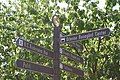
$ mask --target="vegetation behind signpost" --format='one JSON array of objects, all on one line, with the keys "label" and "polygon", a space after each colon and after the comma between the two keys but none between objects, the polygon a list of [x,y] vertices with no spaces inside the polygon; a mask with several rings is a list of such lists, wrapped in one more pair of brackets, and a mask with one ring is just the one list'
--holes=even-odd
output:
[{"label": "vegetation behind signpost", "polygon": [[[51,4],[49,0],[21,0],[17,2],[19,3],[9,1],[9,5],[4,4],[0,2],[0,79],[3,80],[11,79],[12,80],[31,80],[29,79],[36,80],[50,80],[51,76],[45,74],[41,74],[20,69],[16,68],[14,64],[16,59],[23,59],[27,60],[32,61],[41,65],[48,66],[52,67],[52,60],[44,56],[32,54],[28,51],[24,49],[19,48],[14,44],[16,37],[20,37],[37,45],[46,47],[47,48],[51,50],[53,50],[52,46],[53,38],[53,30],[52,19],[51,19],[54,13],[56,13],[60,18],[60,23],[62,27],[62,33],[63,31],[66,35],[73,34],[81,33],[89,31],[96,29],[106,28],[110,28],[111,30],[111,35],[106,37],[96,38],[78,42],[84,46],[84,50],[80,51],[75,48],[74,49],[69,46],[71,45],[63,45],[62,47],[66,49],[72,53],[76,55],[84,58],[84,64],[80,64],[63,56],[61,56],[61,61],[66,64],[72,66],[77,67],[75,68],[84,70],[84,76],[80,77],[74,74],[63,71],[61,71],[61,80],[81,80],[79,79],[87,80],[91,79],[92,80],[103,80],[114,79],[119,80],[120,78],[120,9],[118,10],[113,10],[113,7],[117,5],[118,3],[120,6],[120,1],[118,0],[107,0],[106,3],[106,7],[102,10],[98,8],[97,7],[98,2],[91,2],[90,4],[90,0],[85,0],[84,4],[83,6],[87,9],[79,9],[78,2],[79,4],[79,0],[65,0],[64,2],[68,3],[68,9],[59,7],[55,1],[51,0]],[[59,2],[63,2],[62,0]]]}]

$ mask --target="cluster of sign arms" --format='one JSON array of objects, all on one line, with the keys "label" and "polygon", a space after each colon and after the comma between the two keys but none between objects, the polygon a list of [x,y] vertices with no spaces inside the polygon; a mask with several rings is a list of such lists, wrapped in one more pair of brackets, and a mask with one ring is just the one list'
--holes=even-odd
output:
[{"label": "cluster of sign arms", "polygon": [[[77,61],[81,63],[83,63],[84,59],[83,61],[83,58],[73,54],[70,52],[62,48],[57,47],[59,48],[57,49],[56,44],[55,46],[54,44],[55,47],[52,48],[55,48],[56,46],[56,49],[59,50],[58,52],[60,53],[57,54],[56,52],[52,51],[40,46],[38,46],[34,44],[24,40],[25,39],[17,38],[16,41],[17,46],[24,48],[33,52],[37,54],[40,54],[48,57],[54,60],[56,60],[56,61],[55,63],[54,61],[53,64],[56,65],[56,63],[58,64],[59,68],[58,66],[59,69],[74,73],[82,77],[83,75],[84,77],[84,71],[80,70],[75,68],[62,63],[58,61],[58,63],[57,60],[60,60],[56,58],[60,58],[59,56],[57,57],[54,56],[56,55],[63,55],[69,58],[70,59]],[[57,33],[61,33],[60,32],[54,31],[55,32],[54,35],[55,39],[57,39],[56,36],[57,38],[56,34],[59,34],[58,35],[60,40],[56,40],[60,42],[58,43],[61,44],[67,43],[73,46],[74,47],[79,48],[77,49],[83,50],[83,46],[79,44],[75,43],[77,42],[75,41],[84,40],[97,37],[108,36],[110,35],[110,31],[109,28],[105,28],[101,29],[95,30],[80,34],[69,35],[67,36],[61,36],[60,38],[60,34]],[[55,74],[54,71],[55,73],[55,68],[48,67],[44,66],[28,61],[20,59],[17,59],[15,63],[15,65],[16,67],[32,71],[42,73],[48,74],[54,77],[56,74],[59,75],[59,72]],[[54,78],[52,79],[56,80],[54,79],[59,80],[59,78],[57,79],[58,78]],[[60,27],[54,27],[57,28],[53,30],[55,30]],[[54,43],[54,40],[53,41]]]}]

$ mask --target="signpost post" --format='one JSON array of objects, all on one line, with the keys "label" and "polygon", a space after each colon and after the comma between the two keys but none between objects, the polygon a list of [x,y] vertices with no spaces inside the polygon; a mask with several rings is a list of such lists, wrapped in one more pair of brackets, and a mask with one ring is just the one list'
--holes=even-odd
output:
[{"label": "signpost post", "polygon": [[60,30],[61,28],[60,27],[59,20],[57,15],[54,15],[52,19],[53,23],[53,24],[55,27],[54,26],[53,37],[53,47],[54,53],[53,66],[54,69],[53,80],[60,80],[60,67],[59,69],[60,63],[60,59],[59,61],[60,55]]}]

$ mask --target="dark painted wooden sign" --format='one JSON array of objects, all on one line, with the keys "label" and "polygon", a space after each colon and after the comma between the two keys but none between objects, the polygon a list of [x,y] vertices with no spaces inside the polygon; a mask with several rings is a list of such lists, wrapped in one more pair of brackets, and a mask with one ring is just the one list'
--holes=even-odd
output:
[{"label": "dark painted wooden sign", "polygon": [[72,47],[76,48],[81,51],[83,51],[84,48],[83,45],[77,42],[73,42],[75,43],[69,43]]},{"label": "dark painted wooden sign", "polygon": [[[83,51],[84,47],[83,49],[83,45],[77,42],[73,42],[75,43],[67,43],[70,45],[75,48],[76,48],[81,51]],[[59,34],[61,35],[61,37],[66,35],[63,33]]]},{"label": "dark painted wooden sign", "polygon": [[45,67],[47,66],[42,66],[40,65],[29,61],[18,59],[15,64],[17,66],[15,67],[21,68],[27,70],[41,73],[45,73],[48,74],[53,75],[53,68]]},{"label": "dark painted wooden sign", "polygon": [[29,50],[35,52],[35,53],[44,55],[53,59],[53,52],[47,49],[40,46],[38,46],[34,44],[19,38],[16,40],[16,43],[18,46]]},{"label": "dark painted wooden sign", "polygon": [[83,60],[84,62],[83,58],[73,54],[70,52],[62,48],[61,49],[61,54],[66,56],[71,59],[81,63],[83,64]]},{"label": "dark painted wooden sign", "polygon": [[85,33],[72,35],[66,36],[61,37],[61,39],[60,43],[74,42],[79,40],[83,40],[97,37],[108,36],[110,35],[110,29],[108,28],[103,28],[105,29],[92,30],[94,31],[87,32]]},{"label": "dark painted wooden sign", "polygon": [[64,64],[62,63],[61,62],[60,67],[61,69],[67,71],[78,75],[82,77],[84,74],[84,72],[83,71],[72,67]]}]

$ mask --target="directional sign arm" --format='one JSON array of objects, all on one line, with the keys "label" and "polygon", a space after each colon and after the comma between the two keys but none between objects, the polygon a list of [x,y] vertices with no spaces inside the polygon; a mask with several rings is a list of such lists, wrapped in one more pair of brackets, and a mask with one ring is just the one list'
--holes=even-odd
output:
[{"label": "directional sign arm", "polygon": [[[77,42],[73,43],[67,43],[70,45],[73,47],[74,47],[80,50],[81,52],[83,49],[83,45]],[[61,37],[64,36],[66,35],[63,33],[61,33]]]},{"label": "directional sign arm", "polygon": [[97,37],[108,36],[110,35],[110,29],[108,28],[102,28],[104,29],[100,29],[91,31],[85,33],[79,34],[77,34],[66,36],[61,37],[61,43],[75,42],[79,40],[84,40]]},{"label": "directional sign arm", "polygon": [[42,66],[38,64],[24,60],[22,60],[18,59],[15,64],[17,66],[15,67],[21,68],[27,70],[34,71],[35,72],[44,73],[48,74],[53,75],[53,68],[45,67],[47,66]]},{"label": "directional sign arm", "polygon": [[53,58],[53,52],[47,49],[40,46],[38,46],[34,44],[19,38],[16,40],[16,44],[20,47],[27,49],[38,54],[41,54],[51,58]]},{"label": "directional sign arm", "polygon": [[73,47],[77,48],[78,50],[83,51],[83,49],[84,49],[82,44],[80,44],[77,42],[73,43],[67,43],[69,44]]},{"label": "directional sign arm", "polygon": [[84,72],[81,70],[79,70],[70,66],[66,65],[62,63],[61,62],[60,67],[61,69],[67,71],[71,72],[72,73],[76,74],[82,77],[83,75],[84,77]]},{"label": "directional sign arm", "polygon": [[73,54],[70,52],[62,48],[61,47],[62,51],[61,54],[66,56],[71,59],[81,63],[83,64],[84,61],[83,58]]}]

